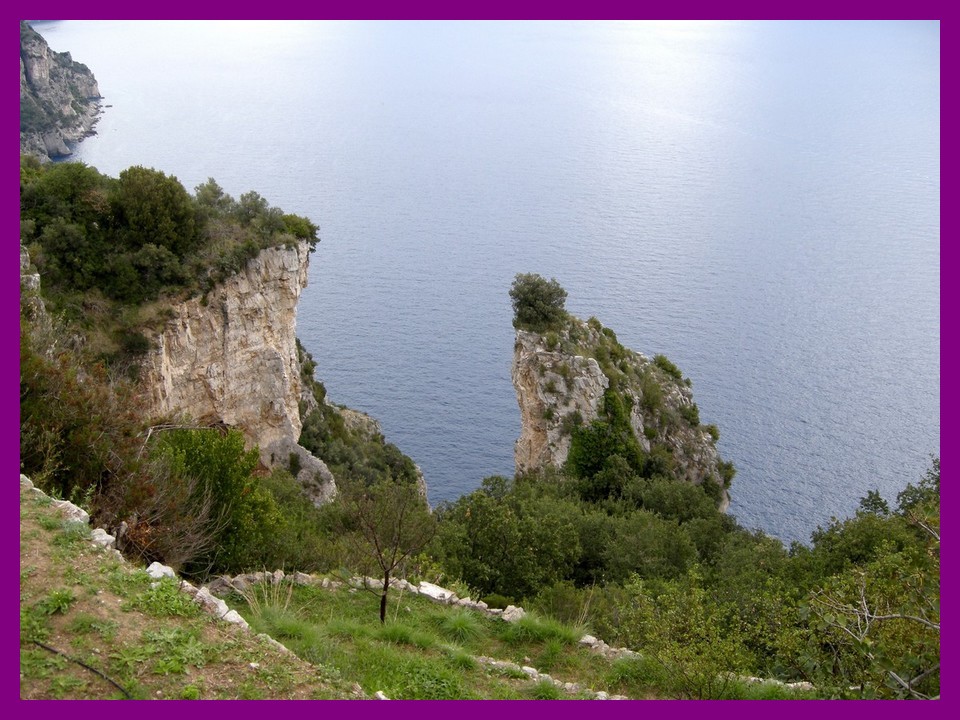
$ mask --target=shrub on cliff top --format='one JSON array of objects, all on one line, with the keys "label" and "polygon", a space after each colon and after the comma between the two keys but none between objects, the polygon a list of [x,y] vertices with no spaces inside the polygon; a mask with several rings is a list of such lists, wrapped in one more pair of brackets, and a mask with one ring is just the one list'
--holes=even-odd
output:
[{"label": "shrub on cliff top", "polygon": [[567,293],[554,278],[547,280],[538,274],[521,274],[516,275],[509,294],[514,312],[513,324],[515,328],[541,332],[557,328],[567,316],[564,306]]}]

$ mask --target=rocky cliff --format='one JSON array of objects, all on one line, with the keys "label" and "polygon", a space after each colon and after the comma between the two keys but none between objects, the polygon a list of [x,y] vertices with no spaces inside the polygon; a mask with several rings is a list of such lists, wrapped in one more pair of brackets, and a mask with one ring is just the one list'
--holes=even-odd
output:
[{"label": "rocky cliff", "polygon": [[[607,391],[612,388],[621,397],[629,411],[629,427],[644,453],[658,452],[668,459],[674,478],[693,483],[713,482],[722,487],[728,486],[733,467],[722,461],[716,449],[717,429],[713,426],[701,426],[689,383],[669,361],[659,356],[652,360],[619,344],[614,333],[592,318],[588,323],[569,316],[561,329],[545,333],[517,330],[512,375],[521,415],[521,434],[515,445],[516,472],[526,472],[549,466],[562,467],[567,460],[573,436],[578,430],[601,418]],[[725,489],[720,506],[726,506]]]},{"label": "rocky cliff", "polygon": [[86,66],[73,60],[69,52],[60,53],[51,50],[44,39],[25,22],[20,22],[20,152],[46,158],[55,158],[71,155],[68,143],[78,141],[91,132],[99,110],[100,94],[96,79]]},{"label": "rocky cliff", "polygon": [[336,492],[334,479],[326,465],[297,444],[302,425],[298,406],[302,387],[295,333],[297,308],[301,290],[306,286],[310,247],[306,241],[293,246],[266,248],[241,271],[218,285],[203,298],[195,297],[172,306],[169,320],[154,342],[154,349],[142,360],[141,374],[148,414],[159,417],[185,416],[200,424],[222,423],[242,430],[249,444],[258,444],[264,465],[290,464],[292,453],[298,457],[298,478],[316,503],[328,501]]}]

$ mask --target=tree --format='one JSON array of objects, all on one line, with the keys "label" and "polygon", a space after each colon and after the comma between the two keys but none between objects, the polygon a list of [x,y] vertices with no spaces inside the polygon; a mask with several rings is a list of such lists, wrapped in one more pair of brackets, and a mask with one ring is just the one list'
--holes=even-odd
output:
[{"label": "tree", "polygon": [[385,623],[388,592],[392,576],[405,560],[426,546],[436,533],[436,521],[415,484],[388,479],[371,486],[354,483],[344,487],[341,500],[347,541],[362,560],[374,563],[379,570],[382,582],[379,616],[381,623]]},{"label": "tree", "polygon": [[462,497],[455,503],[443,509],[438,547],[445,568],[451,576],[458,577],[483,594],[497,593],[517,599],[535,594],[541,588],[566,578],[580,557],[580,547],[576,524],[581,512],[575,503],[549,495],[534,483],[514,483],[505,478],[495,476],[484,480],[481,489]]},{"label": "tree", "polygon": [[120,231],[126,245],[130,250],[137,250],[148,243],[167,248],[180,258],[196,245],[198,234],[194,200],[175,177],[169,177],[157,170],[134,166],[120,173],[119,182],[112,198],[112,202]]},{"label": "tree", "polygon": [[514,315],[513,324],[515,328],[541,332],[557,327],[566,317],[564,306],[567,293],[553,277],[548,281],[538,274],[517,274],[511,288],[510,293]]},{"label": "tree", "polygon": [[[844,686],[859,685],[862,694],[916,698],[938,698],[940,690],[940,477],[939,459],[934,457],[932,465],[918,485],[910,485],[898,495],[898,505],[894,513],[880,514],[864,509],[877,505],[877,493],[871,493],[863,500],[857,518],[858,524],[868,519],[882,528],[874,534],[887,536],[870,544],[870,553],[850,570],[844,569],[830,577],[811,593],[805,612],[809,618],[813,638],[828,661],[819,663]],[[833,533],[842,537],[861,528],[851,525]]]}]

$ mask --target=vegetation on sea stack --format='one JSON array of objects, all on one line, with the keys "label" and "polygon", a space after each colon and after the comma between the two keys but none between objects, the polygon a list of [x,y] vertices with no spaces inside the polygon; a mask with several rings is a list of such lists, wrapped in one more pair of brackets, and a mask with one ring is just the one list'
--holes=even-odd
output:
[{"label": "vegetation on sea stack", "polygon": [[554,328],[561,323],[566,316],[564,307],[567,293],[560,285],[556,279],[547,280],[538,274],[517,274],[510,291],[510,295],[514,312],[514,327],[540,332]]}]

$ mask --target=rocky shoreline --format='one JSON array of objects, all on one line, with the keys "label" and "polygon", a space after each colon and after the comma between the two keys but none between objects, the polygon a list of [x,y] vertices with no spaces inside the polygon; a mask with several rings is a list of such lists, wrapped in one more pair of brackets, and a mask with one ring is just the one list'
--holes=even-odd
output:
[{"label": "rocky shoreline", "polygon": [[59,159],[73,154],[71,146],[96,133],[94,128],[99,119],[103,99],[93,73],[83,64],[73,60],[69,52],[52,51],[45,40],[25,22],[21,20],[20,29],[20,152],[47,160]]}]

